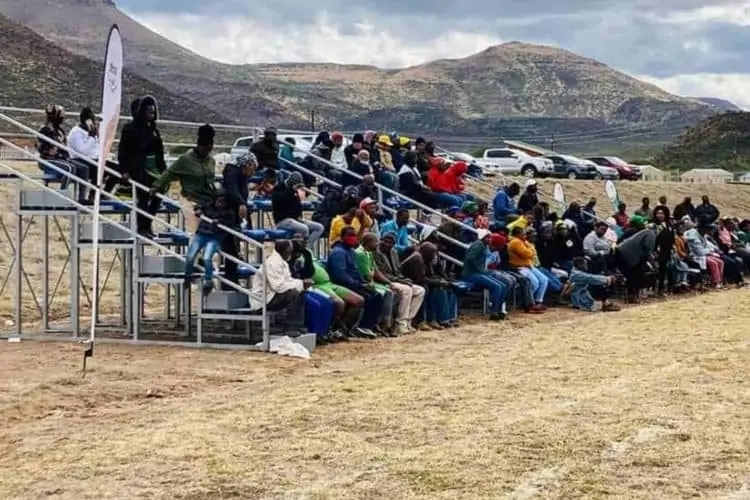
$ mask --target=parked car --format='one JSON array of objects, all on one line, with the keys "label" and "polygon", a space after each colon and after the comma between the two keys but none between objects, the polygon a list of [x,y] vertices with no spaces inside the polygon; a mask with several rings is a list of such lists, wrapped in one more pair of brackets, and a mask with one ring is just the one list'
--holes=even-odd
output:
[{"label": "parked car", "polygon": [[[286,141],[287,138],[292,138],[295,140],[297,149],[295,149],[294,154],[295,158],[300,159],[304,159],[304,158],[311,148],[315,138],[313,135],[287,134],[278,137],[278,141]],[[231,159],[233,162],[240,156],[248,152],[254,140],[253,136],[247,136],[236,139],[230,151]]]},{"label": "parked car", "polygon": [[612,167],[602,166],[598,165],[591,161],[586,159],[581,159],[580,161],[582,164],[592,166],[598,170],[599,176],[594,178],[598,180],[600,179],[607,180],[619,180],[619,173],[616,169]]},{"label": "parked car", "polygon": [[544,157],[553,162],[554,168],[554,172],[550,175],[553,177],[575,179],[601,179],[602,175],[597,169],[596,165],[590,162],[568,155],[548,155]]},{"label": "parked car", "polygon": [[519,174],[531,178],[552,175],[554,168],[553,163],[547,159],[542,157],[533,157],[523,152],[507,148],[492,148],[484,151],[482,159],[478,162],[485,172],[485,175],[504,174]]},{"label": "parked car", "polygon": [[641,178],[642,174],[639,168],[626,162],[619,157],[609,156],[603,156],[599,157],[590,157],[589,160],[600,166],[608,167],[616,169],[619,175],[619,178],[625,180],[638,180]]}]

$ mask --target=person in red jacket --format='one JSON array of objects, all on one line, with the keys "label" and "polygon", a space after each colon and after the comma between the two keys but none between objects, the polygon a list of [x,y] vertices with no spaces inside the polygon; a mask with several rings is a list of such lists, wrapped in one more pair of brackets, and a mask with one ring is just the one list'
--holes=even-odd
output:
[{"label": "person in red jacket", "polygon": [[[435,157],[430,160],[430,167],[428,172],[427,181],[428,185],[431,189],[436,200],[439,205],[449,207],[455,206],[460,207],[465,200],[461,193],[456,191],[459,185],[463,186],[463,180],[459,177],[463,174],[457,174],[461,169],[454,170],[443,158]],[[467,166],[463,163],[464,173]]]}]

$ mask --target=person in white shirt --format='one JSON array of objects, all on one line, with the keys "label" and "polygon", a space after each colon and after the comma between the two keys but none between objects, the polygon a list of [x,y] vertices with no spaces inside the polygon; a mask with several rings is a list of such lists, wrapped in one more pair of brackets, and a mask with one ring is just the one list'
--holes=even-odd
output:
[{"label": "person in white shirt", "polygon": [[[301,280],[292,277],[289,262],[293,253],[293,246],[291,240],[280,240],[275,243],[274,250],[265,261],[253,278],[250,299],[250,309],[255,310],[261,310],[264,303],[269,311],[285,311],[284,320],[280,321],[287,333],[299,332],[304,324],[303,312],[304,314],[303,292],[313,285],[312,280]],[[263,291],[263,279],[265,273],[265,297]]]},{"label": "person in white shirt", "polygon": [[[85,107],[81,110],[80,117],[80,121],[69,133],[67,137],[67,145],[75,153],[71,155],[71,162],[77,165],[81,170],[86,169],[88,176],[88,181],[93,184],[96,184],[97,176],[97,167],[81,158],[86,158],[97,162],[100,154],[100,143],[98,137],[98,128],[95,115],[90,108]],[[93,189],[88,192],[87,202],[92,202],[94,195]]]},{"label": "person in white shirt", "polygon": [[594,230],[587,234],[583,241],[583,247],[584,255],[593,261],[589,267],[594,272],[600,272],[608,268],[613,254],[614,244],[605,236],[609,227],[605,222],[600,221],[595,225]]}]

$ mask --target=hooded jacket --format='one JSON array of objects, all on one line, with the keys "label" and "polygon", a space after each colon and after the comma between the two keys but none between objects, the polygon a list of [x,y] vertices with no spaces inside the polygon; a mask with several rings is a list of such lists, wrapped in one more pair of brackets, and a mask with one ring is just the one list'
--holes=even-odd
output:
[{"label": "hooded jacket", "polygon": [[[157,100],[153,97],[149,95],[131,103],[131,112],[134,112],[132,121],[124,125],[121,134],[117,154],[120,171],[129,174],[135,181],[143,181],[149,176],[153,178],[158,177],[166,168],[164,146],[156,122],[159,116]],[[145,109],[152,104],[155,108],[155,121],[152,128],[145,121]],[[148,158],[153,158],[153,172],[147,172],[147,167],[150,162]]]}]

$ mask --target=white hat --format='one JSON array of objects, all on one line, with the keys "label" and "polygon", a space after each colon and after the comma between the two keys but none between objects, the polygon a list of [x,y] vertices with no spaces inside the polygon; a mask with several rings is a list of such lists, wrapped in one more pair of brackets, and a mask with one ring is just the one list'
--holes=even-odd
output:
[{"label": "white hat", "polygon": [[537,185],[537,181],[534,179],[530,179],[526,180],[524,187],[527,188],[531,186]]},{"label": "white hat", "polygon": [[476,232],[478,241],[479,240],[481,240],[488,236],[490,233],[491,232],[485,229],[477,229]]}]

